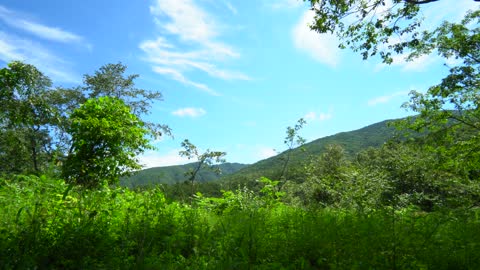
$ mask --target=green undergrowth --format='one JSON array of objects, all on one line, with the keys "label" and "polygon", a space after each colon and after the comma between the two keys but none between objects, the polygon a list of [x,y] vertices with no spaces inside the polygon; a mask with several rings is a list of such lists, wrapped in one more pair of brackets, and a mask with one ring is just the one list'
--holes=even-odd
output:
[{"label": "green undergrowth", "polygon": [[282,194],[273,191],[271,183],[264,179],[265,187],[259,195],[245,189],[224,192],[222,198],[204,198],[200,194],[189,204],[168,201],[159,189],[137,192],[128,189],[104,187],[96,190],[83,190],[66,184],[62,181],[41,177],[17,177],[0,180],[0,269],[480,269],[480,211],[474,208],[426,213],[412,208],[395,209],[390,207],[362,211],[327,208],[303,208],[286,205],[279,200]]}]

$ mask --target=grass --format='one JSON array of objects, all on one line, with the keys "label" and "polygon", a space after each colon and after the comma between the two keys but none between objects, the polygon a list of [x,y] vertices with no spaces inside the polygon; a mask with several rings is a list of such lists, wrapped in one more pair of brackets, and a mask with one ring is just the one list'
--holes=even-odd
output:
[{"label": "grass", "polygon": [[49,179],[45,177],[18,177],[14,179],[0,179],[0,269],[7,269],[480,269],[480,210],[474,209],[426,213],[411,209],[396,209],[386,208],[362,212],[345,209],[309,209],[290,206],[264,196],[258,196],[247,190],[226,193],[223,199],[200,198],[192,205],[169,201],[159,189],[136,192],[123,188],[103,188],[99,190],[83,190],[66,185],[62,180]]}]

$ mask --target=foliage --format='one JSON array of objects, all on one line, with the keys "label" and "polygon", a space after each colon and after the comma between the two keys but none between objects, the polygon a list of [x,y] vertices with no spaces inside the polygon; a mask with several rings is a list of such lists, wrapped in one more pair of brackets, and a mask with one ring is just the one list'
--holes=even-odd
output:
[{"label": "foliage", "polygon": [[410,144],[393,144],[377,152],[369,151],[374,156],[378,154],[381,158],[365,158],[377,164],[371,170],[380,172],[380,178],[386,185],[382,195],[394,205],[416,204],[427,210],[437,207],[453,207],[478,204],[480,200],[478,182],[480,175],[478,168],[480,161],[479,120],[480,36],[480,10],[468,11],[460,23],[444,22],[428,30],[422,29],[419,15],[420,5],[435,1],[394,0],[391,6],[384,0],[357,0],[323,1],[311,0],[312,9],[316,12],[315,21],[311,28],[321,33],[334,32],[342,39],[342,48],[349,47],[356,51],[360,51],[364,59],[379,53],[385,63],[393,63],[392,54],[406,55],[406,61],[412,61],[423,56],[435,53],[451,65],[448,75],[437,85],[430,87],[426,93],[413,91],[409,102],[405,103],[404,107],[420,114],[400,122],[395,126],[404,132],[411,131]]},{"label": "foliage", "polygon": [[307,209],[289,206],[277,201],[268,205],[268,196],[259,196],[245,189],[224,193],[224,197],[215,203],[213,198],[199,198],[194,206],[173,202],[169,203],[159,188],[138,192],[122,188],[103,187],[95,190],[86,190],[66,185],[64,181],[41,177],[18,176],[14,179],[0,179],[0,269],[7,269],[441,269],[479,269],[480,215],[478,208],[426,213],[410,207],[401,209],[381,208],[365,212],[342,209]]},{"label": "foliage", "polygon": [[289,148],[286,150],[286,154],[282,158],[284,162],[279,179],[284,180],[285,180],[286,174],[287,172],[292,150],[297,147],[301,147],[306,141],[304,138],[299,135],[299,131],[304,127],[302,126],[306,124],[306,121],[302,118],[300,118],[294,127],[287,127],[287,131],[286,132],[287,136],[285,137],[284,144]]},{"label": "foliage", "polygon": [[421,4],[426,4],[437,0],[393,0],[389,1],[385,0],[310,0],[311,7],[315,14],[314,21],[310,28],[320,33],[336,33],[342,42],[340,48],[350,48],[354,51],[359,51],[365,60],[379,53],[384,62],[389,64],[393,62],[393,54],[401,54],[417,46],[421,43],[420,37],[422,33],[422,22],[423,18],[419,16]]},{"label": "foliage", "polygon": [[278,155],[258,162],[229,175],[222,177],[221,180],[232,189],[236,188],[238,184],[247,185],[251,188],[256,190],[260,189],[257,182],[252,181],[263,176],[274,179],[280,179],[280,175],[288,152],[290,154],[289,169],[285,175],[286,181],[303,182],[305,179],[305,173],[304,166],[310,163],[312,158],[322,155],[326,150],[329,145],[338,145],[344,148],[347,159],[352,159],[361,151],[370,147],[379,147],[399,132],[389,125],[393,120],[387,120],[367,126],[358,130],[340,133],[315,140],[307,143],[290,151],[282,153]]},{"label": "foliage", "polygon": [[197,147],[191,143],[187,138],[180,145],[185,149],[179,152],[180,156],[188,157],[186,158],[191,159],[197,159],[194,167],[185,173],[188,179],[192,186],[192,196],[193,194],[194,183],[198,174],[202,168],[207,168],[214,171],[216,174],[221,174],[220,167],[214,165],[220,163],[224,163],[225,161],[224,157],[226,154],[225,152],[215,151],[210,151],[208,148],[204,153],[200,153]]},{"label": "foliage", "polygon": [[[185,174],[194,169],[197,163],[188,163],[190,164],[159,167],[150,168],[135,172],[133,175],[120,178],[120,184],[124,186],[136,188],[135,187],[153,186],[159,184],[171,184],[180,183],[185,181]],[[200,183],[209,182],[218,180],[221,176],[231,174],[249,165],[236,163],[229,163],[225,163],[214,165],[216,167],[221,171],[221,175],[215,173],[217,169],[213,170],[213,171],[207,168],[201,168],[197,174],[196,181]]]},{"label": "foliage", "polygon": [[[91,98],[104,97],[115,97],[121,100],[129,107],[131,112],[139,119],[147,112],[153,101],[161,99],[161,94],[157,91],[149,91],[135,87],[134,81],[139,75],[124,75],[127,67],[121,63],[104,65],[93,75],[84,75],[84,86],[78,86],[70,88],[57,87],[53,88],[50,79],[33,66],[17,61],[9,63],[7,67],[0,69],[0,167],[3,174],[33,173],[39,174],[44,173],[58,174],[59,170],[58,165],[66,162],[65,159],[72,147],[72,139],[68,131],[73,123],[69,116],[84,103]],[[142,121],[143,125],[148,131],[147,136],[155,138],[163,134],[170,135],[168,126]]]},{"label": "foliage", "polygon": [[445,22],[434,31],[424,33],[420,43],[415,49],[414,56],[425,54],[436,49],[439,55],[445,58],[454,58],[461,63],[450,69],[450,74],[442,80],[440,84],[430,87],[426,93],[412,91],[410,101],[404,104],[404,107],[418,113],[418,117],[404,121],[398,127],[407,128],[420,133],[427,133],[425,140],[433,147],[428,150],[433,152],[444,160],[443,167],[453,173],[462,173],[468,176],[473,180],[480,177],[478,166],[480,162],[480,106],[480,30],[478,26],[480,21],[480,10],[467,14],[461,23],[453,23]]},{"label": "foliage", "polygon": [[[140,76],[137,74],[125,75],[127,66],[120,63],[114,64],[110,63],[102,66],[92,75],[84,74],[84,85],[82,89],[87,94],[87,98],[95,98],[107,96],[121,99],[126,105],[130,107],[132,113],[141,119],[141,116],[149,113],[149,109],[155,100],[162,100],[162,94],[158,91],[150,91],[135,87],[135,80]],[[164,134],[171,135],[171,131],[168,126],[145,121],[144,120],[145,125],[150,131],[153,137],[158,137]]]},{"label": "foliage", "polygon": [[58,111],[50,105],[47,94],[50,90],[51,80],[33,66],[15,61],[8,64],[8,66],[0,70],[0,129],[0,170],[4,173],[38,173],[46,168],[53,157],[54,146],[51,143],[51,136],[52,126],[57,123],[56,115]]},{"label": "foliage", "polygon": [[101,97],[96,99],[90,99],[73,112],[71,116],[71,125],[68,130],[72,137],[72,148],[63,168],[63,173],[67,181],[90,187],[98,186],[103,181],[110,183],[116,183],[120,176],[127,174],[132,170],[140,169],[136,156],[145,150],[151,148],[146,137],[148,133],[143,122],[138,119],[122,101],[116,98]]}]

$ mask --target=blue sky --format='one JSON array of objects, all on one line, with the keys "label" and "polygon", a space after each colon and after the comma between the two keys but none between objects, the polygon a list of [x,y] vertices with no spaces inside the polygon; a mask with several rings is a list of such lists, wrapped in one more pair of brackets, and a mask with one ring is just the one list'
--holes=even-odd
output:
[{"label": "blue sky", "polygon": [[[148,0],[136,1],[124,0],[42,1],[20,0],[1,0],[0,5],[0,63],[2,67],[12,60],[21,60],[33,64],[51,78],[56,86],[73,86],[82,84],[82,74],[91,74],[104,64],[121,62],[128,66],[128,74],[141,74],[136,86],[162,92],[164,100],[154,104],[147,119],[171,126],[174,138],[166,137],[156,142],[157,150],[145,153],[140,160],[148,167],[187,163],[185,159],[178,156],[181,141],[188,139],[200,148],[227,152],[227,162],[253,163],[286,149],[283,143],[286,127],[294,125],[299,118],[306,118],[307,124],[300,134],[309,141],[340,132],[354,130],[382,120],[402,117],[410,114],[399,106],[408,99],[409,90],[425,91],[430,85],[438,83],[448,70],[444,60],[434,55],[426,56],[413,62],[405,62],[400,55],[392,66],[382,65],[378,59],[362,61],[360,56],[347,50],[337,50],[338,41],[334,36],[318,34],[309,30],[307,25],[313,18],[306,3],[294,0]],[[470,0],[443,0],[425,6],[422,14],[426,19],[426,27],[432,27],[443,19],[459,19],[467,9],[478,9],[480,4]],[[455,64],[447,59],[447,65]]]}]

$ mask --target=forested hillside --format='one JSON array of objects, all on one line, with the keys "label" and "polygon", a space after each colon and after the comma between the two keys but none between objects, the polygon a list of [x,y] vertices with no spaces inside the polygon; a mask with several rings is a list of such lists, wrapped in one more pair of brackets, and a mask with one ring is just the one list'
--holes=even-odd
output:
[{"label": "forested hillside", "polygon": [[[385,143],[394,136],[397,132],[394,127],[388,125],[394,120],[386,120],[354,131],[344,132],[318,139],[291,150],[290,167],[298,167],[303,165],[310,159],[323,153],[328,145],[338,145],[343,147],[350,158],[354,157],[361,151],[371,147],[378,147]],[[215,166],[220,169],[221,174],[217,174],[210,169],[204,168],[199,172],[197,181],[201,183],[220,179],[225,182],[234,181],[236,186],[243,181],[252,181],[262,176],[266,176],[272,178],[278,177],[285,160],[285,152],[250,165],[235,163],[225,163]],[[173,184],[187,181],[186,173],[194,168],[196,164],[188,164],[184,165],[170,166],[145,169],[134,173],[132,176],[120,178],[120,185],[130,187],[151,186],[157,184]]]},{"label": "forested hillside", "polygon": [[[198,163],[191,163],[191,164],[171,166],[150,168],[135,172],[132,176],[126,177],[120,179],[120,185],[132,188],[144,186],[153,186],[157,184],[169,184],[182,183],[188,180],[186,173],[194,168]],[[199,171],[197,179],[198,182],[207,182],[216,180],[223,176],[233,173],[249,165],[237,163],[222,163],[224,164],[215,165],[214,167],[219,169],[221,173],[218,174],[211,170],[204,168]]]},{"label": "forested hillside", "polygon": [[226,175],[220,179],[226,182],[233,182],[233,186],[243,183],[251,182],[260,177],[265,176],[276,180],[280,177],[282,169],[286,161],[286,156],[290,154],[288,165],[291,169],[287,177],[288,179],[295,178],[297,174],[302,173],[304,165],[308,163],[310,160],[320,156],[326,150],[328,145],[337,145],[342,147],[345,153],[348,158],[353,158],[362,151],[370,147],[379,147],[395,136],[398,132],[391,124],[394,120],[386,120],[354,131],[344,132],[322,138],[320,138],[269,158],[248,166],[232,174]]}]

